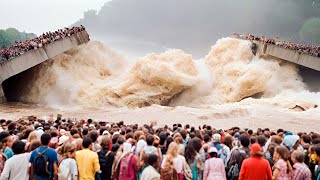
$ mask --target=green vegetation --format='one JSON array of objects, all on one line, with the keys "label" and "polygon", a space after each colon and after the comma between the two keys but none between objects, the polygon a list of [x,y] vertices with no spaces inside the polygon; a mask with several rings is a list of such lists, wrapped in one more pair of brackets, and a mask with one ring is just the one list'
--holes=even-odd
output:
[{"label": "green vegetation", "polygon": [[0,49],[13,45],[15,41],[24,41],[28,39],[30,39],[36,37],[36,35],[32,33],[20,32],[17,29],[13,28],[9,28],[5,30],[0,30]]}]

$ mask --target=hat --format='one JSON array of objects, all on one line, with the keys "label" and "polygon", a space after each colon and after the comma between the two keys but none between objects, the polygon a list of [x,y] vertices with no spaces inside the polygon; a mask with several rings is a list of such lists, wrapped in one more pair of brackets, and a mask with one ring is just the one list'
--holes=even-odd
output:
[{"label": "hat", "polygon": [[285,136],[283,141],[284,145],[288,146],[290,149],[293,148],[293,147],[299,139],[300,139],[298,135],[287,135]]},{"label": "hat", "polygon": [[123,153],[127,153],[131,151],[131,149],[132,145],[130,143],[126,142],[124,143],[123,144]]},{"label": "hat", "polygon": [[208,152],[209,153],[218,153],[217,149],[215,148],[217,147],[211,147]]},{"label": "hat", "polygon": [[262,153],[262,149],[258,143],[254,143],[253,145],[252,143],[250,154],[261,153]]},{"label": "hat", "polygon": [[110,133],[106,130],[104,131],[103,131],[102,135],[109,135],[110,137]]},{"label": "hat", "polygon": [[58,142],[58,138],[56,137],[52,137],[50,141],[50,143],[54,144]]},{"label": "hat", "polygon": [[64,135],[60,137],[59,140],[58,145],[61,145],[62,144],[69,139],[69,136],[66,136]]},{"label": "hat", "polygon": [[217,141],[216,142],[221,140],[221,135],[217,133],[213,135],[213,141]]}]

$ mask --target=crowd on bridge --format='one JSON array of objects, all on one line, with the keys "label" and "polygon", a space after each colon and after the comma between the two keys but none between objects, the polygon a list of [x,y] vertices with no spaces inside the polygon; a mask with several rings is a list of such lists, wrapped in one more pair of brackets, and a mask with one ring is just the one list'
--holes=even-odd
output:
[{"label": "crowd on bridge", "polygon": [[85,30],[85,27],[81,25],[80,27],[75,27],[69,28],[59,29],[53,32],[47,32],[35,38],[20,42],[15,42],[12,46],[4,48],[0,50],[0,63],[21,55],[31,50],[35,49],[40,48],[52,42],[62,39],[66,37],[70,37],[72,35]]},{"label": "crowd on bridge", "polygon": [[302,180],[319,179],[320,165],[320,135],[314,132],[300,132],[296,134],[282,129],[272,130],[267,128],[254,130],[235,127],[226,130],[216,129],[210,125],[195,127],[191,125],[173,124],[173,126],[158,126],[156,121],[152,121],[148,124],[141,125],[135,124],[126,124],[122,121],[116,123],[101,121],[69,119],[59,115],[55,118],[51,116],[45,119],[39,119],[33,116],[20,119],[16,121],[0,119],[0,170],[1,180],[10,179],[10,180],[23,179],[50,180],[54,179],[69,180],[119,179],[124,180],[222,180],[230,179],[251,180]]},{"label": "crowd on bridge", "polygon": [[236,33],[234,33],[233,36],[234,38],[243,39],[247,40],[254,41],[254,40],[259,41],[262,43],[266,43],[271,44],[285,48],[299,51],[313,56],[320,57],[320,45],[316,46],[317,45],[307,45],[290,42],[283,41],[279,40],[279,38],[278,36],[274,38],[268,38],[263,36],[261,37],[255,36],[251,34],[244,35]]}]

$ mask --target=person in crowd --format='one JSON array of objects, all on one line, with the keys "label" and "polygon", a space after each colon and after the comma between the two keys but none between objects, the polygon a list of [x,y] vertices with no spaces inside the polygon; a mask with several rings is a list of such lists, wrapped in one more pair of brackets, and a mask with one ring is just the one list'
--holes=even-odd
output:
[{"label": "person in crowd", "polygon": [[192,177],[192,173],[190,168],[186,161],[185,157],[179,154],[178,153],[178,144],[174,142],[171,142],[168,148],[168,150],[165,157],[164,158],[161,165],[161,179],[163,179],[166,177],[173,177],[173,179],[180,179],[178,180],[185,178],[185,176],[189,179],[193,178]]},{"label": "person in crowd", "polygon": [[141,180],[160,180],[160,175],[157,169],[158,169],[159,165],[160,158],[155,154],[150,154],[148,157],[148,166],[145,168],[144,169],[141,176]]},{"label": "person in crowd", "polygon": [[290,153],[287,147],[283,146],[276,146],[275,149],[273,157],[275,163],[273,167],[273,179],[278,180],[284,180],[291,179],[292,177],[292,167],[289,161],[290,155]]},{"label": "person in crowd", "polygon": [[218,151],[215,147],[211,147],[208,151],[210,158],[205,161],[205,166],[203,176],[203,180],[215,180],[217,179],[226,180],[226,174],[223,160],[217,157],[218,155]]},{"label": "person in crowd", "polygon": [[293,174],[292,179],[297,180],[311,180],[312,176],[312,175],[309,168],[304,162],[305,157],[305,153],[304,152],[299,150],[296,150],[292,152],[291,157],[292,162],[294,163],[293,168]]},{"label": "person in crowd", "polygon": [[272,172],[269,164],[267,160],[263,158],[263,154],[262,149],[259,144],[255,143],[251,147],[250,157],[244,160],[240,171],[239,180],[258,180],[256,179],[263,180],[272,180]]},{"label": "person in crowd", "polygon": [[7,159],[10,159],[14,154],[14,153],[11,148],[12,148],[13,138],[9,133],[8,136],[3,139],[2,142],[3,153],[6,155]]},{"label": "person in crowd", "polygon": [[41,146],[38,148],[32,151],[29,162],[31,163],[30,176],[31,180],[33,178],[37,180],[50,180],[57,179],[58,165],[57,166],[58,160],[58,156],[55,150],[51,148],[48,147],[51,137],[51,135],[47,133],[43,133],[41,137]]},{"label": "person in crowd", "polygon": [[192,178],[193,180],[197,180],[202,179],[203,169],[204,171],[204,165],[202,161],[201,155],[199,153],[202,146],[202,144],[201,139],[200,139],[196,137],[190,140],[186,147],[185,153],[185,157],[190,168],[191,168],[192,174]]},{"label": "person in crowd", "polygon": [[75,160],[76,150],[76,145],[70,142],[66,142],[61,148],[61,158],[59,161],[59,166],[58,177],[59,179],[72,180],[78,180],[78,168]]},{"label": "person in crowd", "polygon": [[250,151],[249,144],[250,146],[250,141],[247,135],[245,134],[241,134],[239,137],[240,148],[238,149],[243,150],[246,154],[246,158],[250,156]]},{"label": "person in crowd", "polygon": [[220,157],[224,162],[225,167],[227,167],[231,156],[232,143],[233,141],[231,136],[229,135],[227,135],[224,139],[222,145],[221,143],[222,148],[221,150]]},{"label": "person in crowd", "polygon": [[19,140],[16,140],[12,145],[12,149],[15,155],[11,158],[7,160],[3,171],[1,174],[1,176],[0,180],[12,180],[29,179],[29,165],[30,153],[24,153],[25,151],[25,143]]},{"label": "person in crowd", "polygon": [[90,149],[92,149],[92,141],[89,137],[85,137],[83,140],[82,144],[83,148],[82,150],[76,152],[76,162],[78,167],[79,175],[79,180],[94,180],[95,178],[96,173],[98,173],[100,172],[100,168],[98,154]]},{"label": "person in crowd", "polygon": [[137,165],[137,160],[138,160],[137,156],[133,153],[131,151],[132,146],[130,143],[124,142],[123,145],[122,149],[123,151],[121,155],[118,159],[115,160],[113,165],[114,167],[114,171],[112,174],[112,175],[114,179],[125,180],[136,180],[137,178],[136,172],[138,168]]},{"label": "person in crowd", "polygon": [[103,136],[100,143],[101,147],[101,149],[98,153],[100,168],[101,172],[100,174],[100,178],[106,180],[111,180],[112,170],[112,165],[114,161],[114,152],[113,152],[109,150],[111,143],[109,136]]}]

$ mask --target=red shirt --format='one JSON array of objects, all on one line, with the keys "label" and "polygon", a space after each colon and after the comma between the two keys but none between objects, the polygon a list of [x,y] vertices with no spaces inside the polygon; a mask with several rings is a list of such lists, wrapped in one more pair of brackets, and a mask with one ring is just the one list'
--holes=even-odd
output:
[{"label": "red shirt", "polygon": [[262,157],[249,157],[249,158],[244,160],[242,165],[241,168],[240,173],[239,180],[272,180],[272,172],[268,161]]}]

